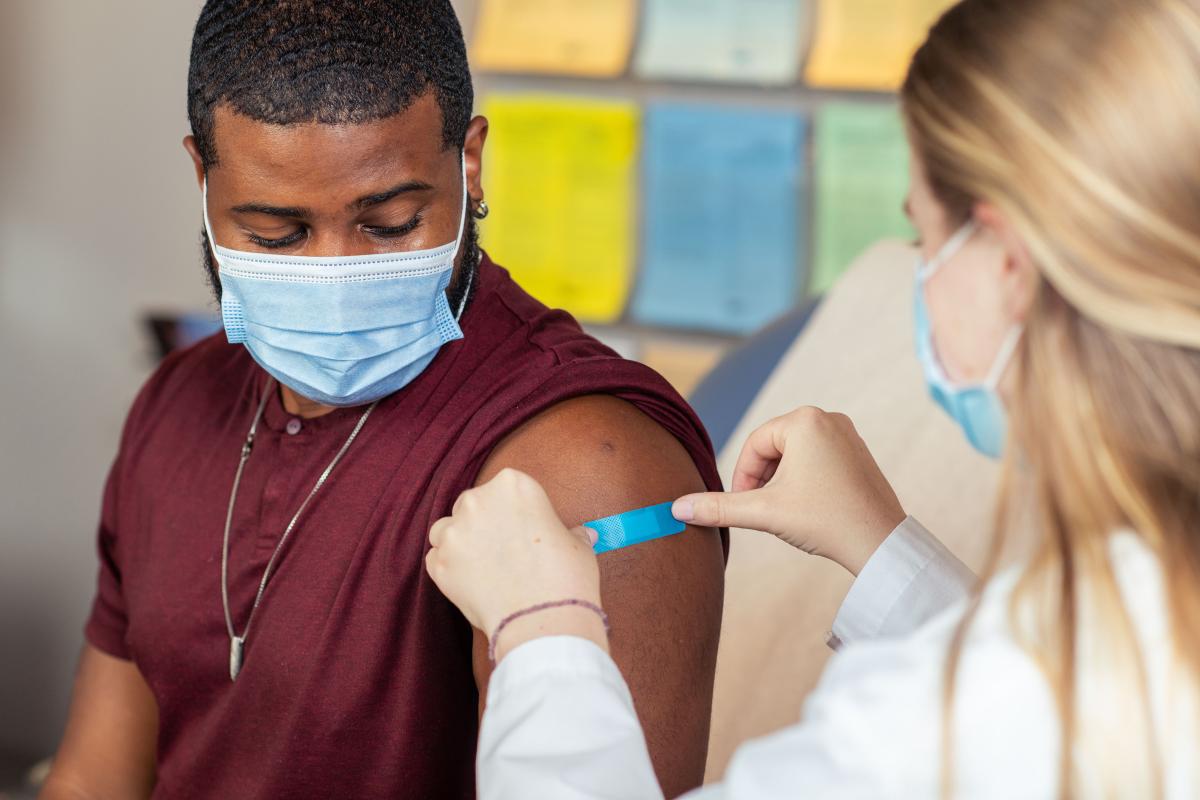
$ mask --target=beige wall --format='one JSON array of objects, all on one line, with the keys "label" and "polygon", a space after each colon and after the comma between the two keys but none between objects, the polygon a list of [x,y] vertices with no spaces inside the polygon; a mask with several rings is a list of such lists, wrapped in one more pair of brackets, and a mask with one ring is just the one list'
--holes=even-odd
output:
[{"label": "beige wall", "polygon": [[94,582],[93,539],[103,478],[115,448],[125,410],[151,365],[146,341],[135,320],[146,307],[200,307],[208,301],[197,256],[199,203],[191,166],[179,144],[186,131],[185,91],[188,47],[199,0],[5,0],[0,3],[0,275],[0,669],[0,752],[35,754],[53,748],[66,708],[70,679]]}]

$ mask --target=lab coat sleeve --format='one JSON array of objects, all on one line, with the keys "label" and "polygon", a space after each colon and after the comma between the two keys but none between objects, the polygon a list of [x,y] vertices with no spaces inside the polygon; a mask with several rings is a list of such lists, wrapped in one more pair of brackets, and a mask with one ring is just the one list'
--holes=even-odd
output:
[{"label": "lab coat sleeve", "polygon": [[849,591],[835,619],[828,642],[835,651],[852,642],[908,635],[940,612],[967,598],[976,581],[976,576],[931,533],[912,517],[908,517],[880,546],[862,570]]},{"label": "lab coat sleeve", "polygon": [[[595,644],[581,637],[544,637],[518,646],[502,661],[491,677],[477,755],[477,790],[480,800],[525,800],[547,798],[558,800],[661,800],[662,796],[627,686],[612,659]],[[793,769],[781,774],[769,763],[772,758],[796,756],[768,747],[745,755],[740,761],[743,789],[734,792],[726,785],[708,786],[687,795],[686,800],[793,800],[797,797]],[[763,780],[752,776],[758,769],[765,769]]]},{"label": "lab coat sleeve", "polygon": [[[945,645],[957,618],[948,612],[936,636],[859,643],[836,655],[806,705],[802,722],[741,746],[722,782],[689,794],[685,800],[892,800],[937,796],[941,745],[939,704],[944,684]],[[521,645],[505,658],[493,675],[481,730],[477,764],[478,796],[483,800],[657,800],[662,798],[629,693],[613,661],[599,648],[581,637],[547,637]],[[971,697],[983,697],[987,706],[971,709],[973,718],[994,719],[1029,708],[1024,726],[1029,747],[1054,752],[1040,732],[1053,709],[1045,703],[1026,703],[1024,685],[1040,677],[1026,657],[989,655],[988,689],[980,692],[973,680]],[[1023,787],[1019,792],[967,791],[965,797],[1054,796]],[[1004,752],[1003,737],[1013,726],[1001,726],[979,752]],[[1015,775],[1009,782],[1025,782],[1021,768],[1007,757],[1000,768]],[[971,788],[993,785],[997,774],[983,774]],[[1038,778],[1048,771],[1040,768],[1026,771]],[[1009,643],[1003,650],[1011,654],[1018,650]],[[1008,676],[996,686],[996,673]]]},{"label": "lab coat sleeve", "polygon": [[502,661],[490,678],[486,711],[482,721],[477,758],[478,795],[481,800],[552,798],[559,800],[623,800],[656,800],[662,797],[628,687],[611,658],[592,642],[578,637],[559,636],[538,638],[514,649]]},{"label": "lab coat sleeve", "polygon": [[[687,800],[902,800],[939,797],[943,740],[941,724],[947,649],[961,619],[962,605],[945,610],[911,636],[860,642],[835,655],[807,701],[801,722],[739,747],[721,783],[687,795]],[[645,800],[662,798],[628,692],[613,660],[593,643],[577,637],[554,637],[524,643],[505,658],[492,677],[478,751],[478,793],[483,800]],[[1058,760],[1055,702],[1040,668],[1008,634],[1006,602],[1011,584],[982,610],[963,649],[956,703],[956,796],[978,798],[1055,797]]]}]

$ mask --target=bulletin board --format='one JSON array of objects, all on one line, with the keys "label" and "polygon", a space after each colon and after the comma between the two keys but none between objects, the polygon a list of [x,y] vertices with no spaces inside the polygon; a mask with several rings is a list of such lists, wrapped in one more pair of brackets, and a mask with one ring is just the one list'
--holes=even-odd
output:
[{"label": "bulletin board", "polygon": [[483,179],[492,215],[481,225],[483,246],[539,300],[572,312],[591,332],[623,353],[660,369],[684,394],[732,346],[811,296],[825,292],[859,253],[881,238],[912,236],[901,209],[907,183],[908,157],[895,95],[911,55],[949,0],[455,0],[465,28],[476,83],[477,109],[491,120]]}]

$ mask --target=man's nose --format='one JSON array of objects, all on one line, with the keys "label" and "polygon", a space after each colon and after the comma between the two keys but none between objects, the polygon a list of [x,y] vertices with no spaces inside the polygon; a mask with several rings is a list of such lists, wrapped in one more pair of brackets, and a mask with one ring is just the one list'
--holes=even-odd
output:
[{"label": "man's nose", "polygon": [[375,254],[377,250],[367,236],[354,227],[340,228],[313,226],[310,231],[301,255],[311,257],[343,257]]}]

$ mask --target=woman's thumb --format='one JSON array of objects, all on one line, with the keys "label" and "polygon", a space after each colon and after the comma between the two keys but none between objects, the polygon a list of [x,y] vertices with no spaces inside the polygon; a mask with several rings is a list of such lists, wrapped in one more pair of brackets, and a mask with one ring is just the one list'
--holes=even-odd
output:
[{"label": "woman's thumb", "polygon": [[585,542],[589,548],[594,547],[598,540],[598,534],[593,528],[583,525],[568,530],[571,535]]},{"label": "woman's thumb", "polygon": [[730,493],[718,492],[703,493],[684,496],[675,501],[672,507],[673,516],[679,521],[706,527],[725,527],[746,528],[764,531],[769,530],[769,509],[763,489]]}]

